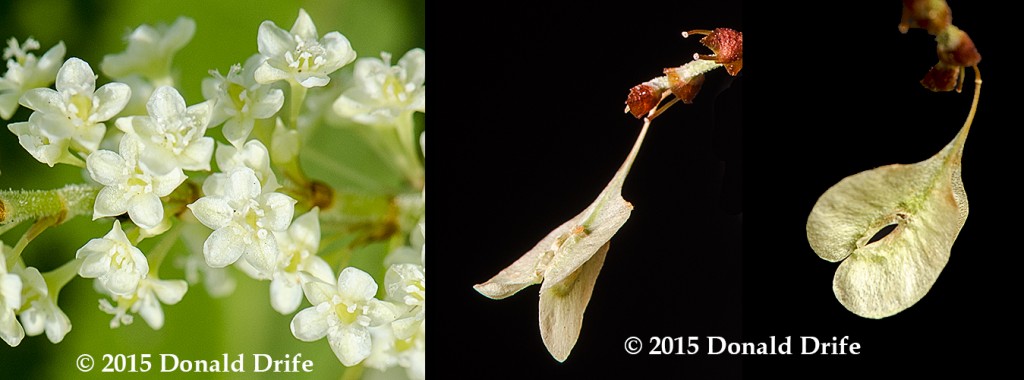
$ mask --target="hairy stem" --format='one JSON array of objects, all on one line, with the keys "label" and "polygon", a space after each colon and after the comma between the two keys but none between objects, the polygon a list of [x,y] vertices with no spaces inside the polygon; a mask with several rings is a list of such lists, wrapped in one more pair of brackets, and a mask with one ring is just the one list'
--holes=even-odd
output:
[{"label": "hairy stem", "polygon": [[19,223],[29,219],[36,219],[51,216],[61,216],[55,224],[59,224],[68,219],[81,215],[88,215],[92,213],[95,200],[100,188],[95,186],[85,185],[68,185],[62,188],[51,190],[14,190],[0,191],[0,226]]}]

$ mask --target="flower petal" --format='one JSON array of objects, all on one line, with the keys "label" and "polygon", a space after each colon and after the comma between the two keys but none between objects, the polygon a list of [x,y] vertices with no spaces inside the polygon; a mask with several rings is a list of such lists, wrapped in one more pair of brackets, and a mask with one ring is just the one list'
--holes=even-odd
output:
[{"label": "flower petal", "polygon": [[230,223],[232,219],[234,211],[232,207],[222,199],[208,196],[199,199],[195,202],[187,206],[201,223],[212,229],[220,229]]},{"label": "flower petal", "polygon": [[327,65],[322,71],[326,73],[330,73],[352,62],[356,59],[357,54],[352,48],[348,39],[340,33],[335,31],[327,33],[320,42],[327,54]]},{"label": "flower petal", "polygon": [[60,69],[57,74],[56,81],[56,88],[63,93],[82,94],[91,97],[95,90],[95,85],[96,75],[86,61],[73,57],[67,60]]},{"label": "flower petal", "polygon": [[303,283],[303,291],[308,301],[313,305],[317,305],[330,302],[333,297],[337,294],[336,287],[333,283],[318,280],[307,275],[301,275]]},{"label": "flower petal", "polygon": [[269,91],[264,89],[258,93],[259,95],[254,99],[255,103],[251,104],[252,107],[250,111],[251,117],[255,119],[263,119],[271,117],[280,110],[283,105],[284,99],[283,90],[270,88]]},{"label": "flower petal", "polygon": [[333,271],[328,263],[320,257],[314,255],[306,259],[303,264],[303,270],[315,278],[321,281],[328,282],[333,281],[334,277]]},{"label": "flower petal", "polygon": [[[245,260],[255,268],[258,272],[260,279],[270,279],[276,268],[279,251],[273,234],[262,230],[254,237],[257,240],[245,248]],[[265,237],[259,237],[265,233]]]},{"label": "flower petal", "polygon": [[346,267],[339,276],[337,287],[339,295],[348,303],[363,302],[373,298],[378,289],[378,286],[371,276],[365,272],[355,267]]},{"label": "flower petal", "polygon": [[138,309],[138,314],[145,320],[148,325],[155,330],[161,329],[164,323],[165,319],[160,303],[154,296],[142,297],[135,305]]},{"label": "flower petal", "polygon": [[356,365],[369,356],[372,345],[371,337],[368,330],[364,327],[352,324],[342,327],[327,336],[331,347],[334,352],[343,365],[348,366]]},{"label": "flower petal", "polygon": [[[296,43],[290,33],[276,26],[275,22],[269,21],[264,21],[260,26],[258,30],[258,51],[263,55],[269,57],[280,56],[295,49]],[[257,81],[259,81],[259,76],[257,73]]]},{"label": "flower petal", "polygon": [[60,343],[71,329],[71,324],[69,319],[65,313],[60,308],[53,304],[46,322],[45,327],[46,334],[49,341],[54,344]]},{"label": "flower petal", "polygon": [[296,75],[296,79],[302,86],[307,88],[320,87],[326,86],[330,82],[330,78],[325,75],[321,74],[311,73],[301,73]]},{"label": "flower petal", "polygon": [[126,267],[122,267],[110,271],[99,277],[100,284],[108,291],[112,294],[118,296],[128,296],[135,293],[141,279],[140,274],[134,270]]},{"label": "flower petal", "polygon": [[188,285],[186,281],[182,280],[155,280],[150,282],[150,284],[157,297],[163,304],[170,305],[178,304],[188,290]]},{"label": "flower petal", "polygon": [[274,192],[265,194],[261,197],[265,215],[263,218],[265,228],[275,231],[285,231],[291,222],[294,214],[294,206],[298,201],[286,195]]},{"label": "flower petal", "polygon": [[0,337],[8,344],[12,347],[18,346],[25,336],[25,332],[24,330],[15,317],[13,311],[3,310],[0,313]]},{"label": "flower petal", "polygon": [[109,120],[123,110],[131,98],[131,88],[127,85],[123,83],[113,82],[100,87],[94,94],[94,100],[98,105],[93,111],[92,119],[96,122],[101,122]]},{"label": "flower petal", "polygon": [[291,322],[290,327],[293,334],[297,339],[308,342],[316,341],[327,335],[328,329],[328,313],[333,313],[333,311],[326,302],[323,306],[328,306],[323,312],[319,306],[309,307],[297,313]]},{"label": "flower petal", "polygon": [[176,188],[182,184],[187,177],[179,167],[166,174],[160,175],[152,175],[152,179],[153,193],[160,197],[166,196],[173,192]]},{"label": "flower petal", "polygon": [[64,102],[58,92],[48,88],[36,88],[26,91],[19,100],[20,104],[26,107],[43,113],[54,114],[63,114],[63,110],[58,106]]},{"label": "flower petal", "polygon": [[93,245],[108,244],[111,251],[114,245],[108,241],[101,239],[93,239],[78,251],[77,258],[85,258],[78,272],[81,277],[86,278],[96,278],[108,272],[111,266],[111,256],[106,253],[110,251],[102,252],[93,251],[94,247],[89,246]]},{"label": "flower petal", "polygon": [[291,34],[307,39],[317,39],[318,37],[317,31],[315,25],[308,14],[304,9],[300,8],[298,16],[290,31]]},{"label": "flower petal", "polygon": [[163,118],[178,119],[186,112],[186,104],[184,99],[175,88],[167,86],[161,86],[155,90],[147,104],[147,109],[150,116],[157,118]]},{"label": "flower petal", "polygon": [[180,16],[175,21],[162,37],[160,41],[160,50],[169,54],[177,51],[186,46],[193,37],[196,29],[196,24],[194,20],[188,17]]},{"label": "flower petal", "polygon": [[115,186],[126,182],[128,174],[128,165],[122,156],[114,152],[107,150],[98,150],[89,155],[87,159],[87,168],[94,181],[106,186]]},{"label": "flower petal", "polygon": [[246,167],[241,167],[229,172],[229,179],[227,195],[234,199],[245,200],[257,198],[261,192],[261,185],[253,170]]},{"label": "flower petal", "polygon": [[245,231],[233,225],[229,225],[224,227],[217,229],[208,237],[204,244],[204,256],[209,266],[216,268],[222,268],[235,262],[242,255],[244,248],[243,240]]},{"label": "flower petal", "polygon": [[319,219],[319,207],[314,207],[313,209],[295,219],[291,224],[288,230],[290,237],[301,246],[310,248],[312,254],[315,254],[320,243],[321,233]]},{"label": "flower petal", "polygon": [[255,70],[254,77],[257,83],[266,84],[290,78],[288,73],[272,66],[269,62],[264,62]]},{"label": "flower petal", "polygon": [[189,144],[182,153],[186,159],[180,160],[179,165],[181,169],[189,170],[210,171],[210,162],[214,152],[215,141],[210,137],[202,137]]},{"label": "flower petal", "polygon": [[128,201],[128,213],[132,221],[137,225],[146,229],[151,229],[160,224],[164,217],[164,211],[163,206],[158,196],[151,192],[136,195]]},{"label": "flower petal", "polygon": [[93,220],[103,217],[116,216],[121,215],[127,212],[128,199],[127,194],[114,187],[104,187],[98,194],[94,206]]},{"label": "flower petal", "polygon": [[301,302],[303,295],[301,286],[296,281],[292,281],[287,277],[295,275],[288,275],[278,272],[275,276],[270,285],[270,292],[271,304],[274,309],[280,313],[285,315],[290,314],[296,310]]}]

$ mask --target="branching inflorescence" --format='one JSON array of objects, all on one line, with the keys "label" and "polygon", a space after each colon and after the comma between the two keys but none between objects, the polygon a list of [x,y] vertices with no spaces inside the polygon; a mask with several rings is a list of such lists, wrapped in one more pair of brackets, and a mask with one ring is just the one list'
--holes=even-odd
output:
[{"label": "branching inflorescence", "polygon": [[[84,168],[85,182],[53,190],[0,190],[0,236],[26,221],[35,221],[13,246],[0,243],[0,337],[11,346],[17,346],[25,336],[46,333],[50,341],[58,344],[71,329],[71,320],[56,303],[61,288],[76,277],[95,278],[98,290],[109,297],[100,300],[100,309],[114,315],[111,327],[132,323],[136,314],[155,330],[164,324],[162,306],[178,303],[192,284],[202,281],[213,296],[225,296],[235,286],[223,270],[232,265],[255,279],[270,281],[270,306],[282,314],[297,313],[304,298],[312,305],[298,312],[289,326],[295,338],[311,342],[325,337],[344,366],[364,365],[376,368],[405,367],[412,378],[424,378],[425,337],[425,272],[423,264],[423,135],[412,120],[415,112],[425,112],[425,52],[415,48],[392,66],[389,55],[358,59],[348,39],[336,30],[321,36],[304,9],[289,31],[268,20],[257,28],[258,53],[231,67],[226,75],[214,70],[203,82],[204,102],[188,105],[170,72],[175,54],[190,41],[198,25],[184,16],[167,27],[140,26],[128,36],[126,51],[106,56],[99,67],[113,81],[98,87],[92,65],[76,57],[64,60],[65,46],[61,42],[39,57],[31,53],[41,45],[31,37],[20,44],[12,37],[3,53],[8,69],[0,81],[0,118],[11,119],[19,105],[33,111],[27,120],[7,125],[31,157],[51,167],[63,164]],[[300,164],[300,151],[312,129],[326,124],[326,111],[372,129],[387,158],[405,175],[407,187],[398,193],[348,195],[306,175]],[[48,273],[40,273],[22,253],[43,230],[82,215],[113,226],[108,233],[87,242],[75,253],[65,252],[66,264]],[[352,250],[375,241],[386,241],[390,250],[382,287],[365,271],[347,265]],[[183,265],[188,280],[160,278],[160,267],[172,254]],[[354,62],[354,83],[347,88],[327,89],[340,71]],[[350,215],[353,203],[379,205],[368,215]],[[333,95],[331,107],[312,107],[309,100]],[[221,125],[225,143],[218,143],[210,129]],[[138,247],[145,239],[159,239],[147,253]],[[194,252],[172,252],[179,238]],[[349,244],[327,244],[341,239]]]}]

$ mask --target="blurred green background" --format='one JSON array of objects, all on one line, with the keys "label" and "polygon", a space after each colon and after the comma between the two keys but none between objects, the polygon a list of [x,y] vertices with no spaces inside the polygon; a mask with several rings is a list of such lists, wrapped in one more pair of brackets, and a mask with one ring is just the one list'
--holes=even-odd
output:
[{"label": "blurred green background", "polygon": [[[198,26],[191,43],[176,55],[174,67],[180,76],[177,84],[189,105],[202,101],[201,80],[214,68],[225,74],[230,66],[257,52],[256,34],[260,22],[268,19],[289,30],[301,7],[311,15],[320,35],[337,30],[347,37],[360,57],[378,56],[381,51],[391,52],[396,60],[409,49],[424,46],[424,0],[249,1],[233,0],[128,1],[0,0],[0,37],[5,41],[13,36],[20,42],[32,35],[43,47],[34,53],[38,56],[62,39],[67,46],[67,57],[78,57],[90,63],[99,76],[98,86],[111,81],[98,71],[103,56],[125,50],[124,37],[139,24],[171,24],[179,15],[193,18]],[[164,306],[166,321],[162,329],[154,332],[140,317],[132,325],[109,329],[110,315],[98,310],[98,295],[89,279],[75,279],[61,292],[59,304],[72,321],[72,329],[61,344],[51,344],[44,335],[28,337],[15,349],[0,343],[0,378],[118,378],[126,375],[100,372],[103,354],[151,354],[158,374],[159,354],[174,354],[183,359],[218,359],[223,354],[246,354],[246,368],[251,368],[251,354],[268,354],[277,359],[298,353],[315,363],[310,374],[201,374],[165,373],[162,377],[242,378],[267,377],[310,378],[345,378],[344,370],[324,340],[305,344],[293,338],[288,326],[292,316],[280,315],[269,306],[268,282],[258,282],[230,269],[239,286],[228,298],[212,299],[201,285],[191,287],[179,305]],[[323,179],[341,191],[374,193],[398,190],[399,176],[388,169],[360,139],[359,127],[318,129],[312,137],[311,152],[303,152],[304,163],[313,177]],[[51,169],[31,158],[0,120],[0,189],[50,189],[82,181],[83,171],[65,164]],[[111,221],[93,222],[82,216],[45,232],[29,246],[23,256],[27,264],[46,272],[68,261],[87,240],[102,236],[110,229]],[[352,264],[366,270],[381,282],[383,247],[370,247],[353,259]],[[179,255],[172,254],[161,268],[161,278],[174,279],[183,278],[182,270],[173,264]],[[76,369],[75,360],[80,354],[92,354],[98,366],[86,374]],[[27,223],[0,237],[7,245],[14,245]],[[9,122],[26,121],[30,112],[21,108]],[[149,239],[139,246],[144,252],[160,239]],[[174,251],[186,250],[179,242]],[[345,164],[331,166],[328,160]]]}]

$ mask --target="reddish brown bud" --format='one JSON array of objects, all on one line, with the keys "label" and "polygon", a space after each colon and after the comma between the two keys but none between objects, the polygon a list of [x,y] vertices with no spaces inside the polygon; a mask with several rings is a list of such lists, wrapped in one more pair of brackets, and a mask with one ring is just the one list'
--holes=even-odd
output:
[{"label": "reddish brown bud", "polygon": [[663,71],[668,76],[669,88],[673,94],[686,104],[692,104],[693,99],[700,90],[704,79],[704,75],[699,75],[692,77],[687,80],[679,74],[679,68],[668,68]]},{"label": "reddish brown bud", "polygon": [[956,66],[948,65],[940,61],[940,62],[933,66],[921,81],[922,85],[929,90],[937,92],[945,92],[954,90],[958,84],[958,77],[961,75],[962,67]]},{"label": "reddish brown bud", "polygon": [[693,34],[706,34],[706,36],[699,41],[713,51],[714,55],[698,55],[697,57],[701,59],[711,60],[724,65],[728,73],[734,76],[738,74],[742,67],[743,49],[742,32],[727,28],[717,28],[712,31],[702,30],[696,30],[684,33],[684,37]]},{"label": "reddish brown bud", "polygon": [[980,61],[981,57],[970,37],[966,33],[954,26],[950,25],[937,36],[937,53],[940,61],[950,65],[957,66],[968,67],[977,65]]},{"label": "reddish brown bud", "polygon": [[641,118],[660,103],[662,99],[663,89],[651,85],[646,82],[635,86],[631,89],[626,101],[627,109],[635,118]]},{"label": "reddish brown bud", "polygon": [[902,19],[898,29],[904,34],[911,28],[921,28],[926,30],[929,34],[936,35],[946,28],[951,25],[952,18],[951,11],[945,0],[903,0],[903,10]]}]

